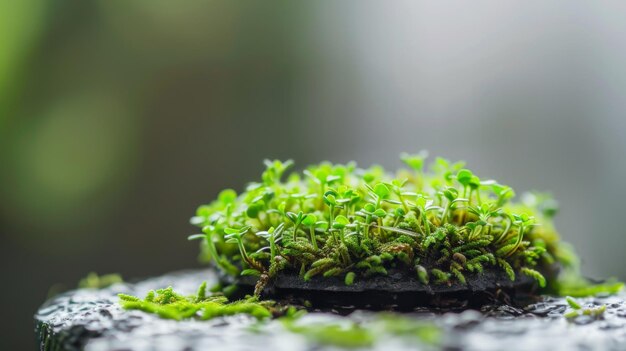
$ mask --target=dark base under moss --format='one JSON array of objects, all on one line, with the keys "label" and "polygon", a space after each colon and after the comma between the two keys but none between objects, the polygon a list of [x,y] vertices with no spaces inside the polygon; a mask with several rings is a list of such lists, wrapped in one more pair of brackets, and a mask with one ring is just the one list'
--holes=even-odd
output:
[{"label": "dark base under moss", "polygon": [[[313,306],[321,308],[334,307],[353,307],[373,309],[411,309],[417,307],[442,307],[446,308],[465,307],[476,307],[497,302],[512,303],[511,299],[517,296],[525,297],[537,291],[537,285],[532,278],[519,274],[515,281],[511,281],[504,271],[496,270],[487,270],[480,274],[467,275],[466,284],[455,282],[448,284],[424,284],[418,281],[410,271],[390,269],[387,276],[379,275],[357,280],[351,285],[346,285],[343,280],[337,277],[315,277],[305,282],[298,274],[280,273],[276,278],[269,281],[262,293],[263,297],[294,302],[301,304],[309,303]],[[236,283],[239,287],[238,295],[243,296],[253,292],[258,277],[243,277],[235,279],[222,275],[223,282],[229,284]]]}]

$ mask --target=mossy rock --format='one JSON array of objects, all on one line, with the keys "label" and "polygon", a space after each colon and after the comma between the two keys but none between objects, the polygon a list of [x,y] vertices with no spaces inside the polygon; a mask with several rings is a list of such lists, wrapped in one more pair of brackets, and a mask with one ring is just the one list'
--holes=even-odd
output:
[{"label": "mossy rock", "polygon": [[[443,308],[423,308],[401,313],[343,310],[341,314],[315,309],[302,317],[298,326],[326,323],[316,330],[297,328],[286,330],[280,320],[271,319],[260,322],[253,317],[241,315],[204,320],[191,318],[179,321],[163,319],[156,315],[133,310],[124,310],[119,304],[118,292],[142,296],[152,289],[160,289],[171,285],[176,291],[185,294],[194,294],[201,282],[206,281],[211,285],[217,282],[217,275],[211,270],[196,270],[168,274],[134,283],[117,284],[103,289],[79,289],[56,296],[41,306],[34,317],[36,342],[36,349],[50,351],[84,350],[89,351],[253,350],[260,347],[270,350],[309,351],[350,346],[371,350],[510,350],[623,350],[626,339],[626,295],[581,299],[577,301],[584,307],[606,305],[606,312],[599,318],[583,314],[569,319],[564,316],[570,309],[565,299],[539,296],[537,302],[524,306],[501,304],[486,305],[479,309],[459,311]],[[372,279],[368,285],[360,285],[357,280],[352,287],[336,285],[342,290],[365,289],[383,281]],[[430,332],[435,331],[438,338],[425,340],[415,336],[425,332],[424,327]],[[320,334],[320,330],[346,332],[330,335]],[[353,330],[338,329],[331,327],[353,325]],[[393,325],[379,323],[381,318],[388,322],[393,321]],[[308,284],[314,284],[317,280],[313,279]]]}]

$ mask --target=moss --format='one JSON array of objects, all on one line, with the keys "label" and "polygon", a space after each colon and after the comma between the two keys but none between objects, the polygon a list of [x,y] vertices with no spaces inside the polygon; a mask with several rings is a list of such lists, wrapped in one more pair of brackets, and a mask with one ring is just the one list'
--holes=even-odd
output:
[{"label": "moss", "polygon": [[155,314],[163,318],[169,319],[180,320],[188,318],[196,318],[206,320],[217,317],[234,315],[239,314],[247,314],[258,319],[263,319],[271,317],[276,309],[274,301],[259,301],[255,298],[249,298],[244,300],[229,302],[227,298],[221,295],[205,296],[207,290],[205,281],[199,288],[197,294],[190,296],[184,296],[176,292],[170,287],[148,292],[145,298],[142,299],[138,297],[119,293],[120,303],[123,308],[129,310],[140,310],[149,313]]},{"label": "moss", "polygon": [[293,173],[282,180],[292,162],[268,161],[260,182],[250,183],[242,194],[237,194],[231,189],[223,190],[215,201],[199,207],[191,222],[202,228],[203,232],[189,239],[201,239],[204,259],[211,260],[227,274],[259,276],[260,286],[280,272],[300,274],[305,281],[317,276],[328,277],[353,273],[355,278],[366,278],[373,275],[386,275],[390,267],[399,267],[413,272],[421,282],[429,284],[449,284],[453,281],[464,283],[468,275],[481,274],[486,268],[502,270],[513,280],[518,272],[533,277],[542,287],[547,283],[541,272],[542,267],[562,260],[566,265],[569,258],[550,220],[555,213],[554,201],[544,195],[527,196],[532,202],[512,202],[515,192],[509,187],[492,180],[483,180],[460,164],[437,158],[427,172],[424,166],[425,155],[402,155],[403,161],[410,167],[391,175],[378,166],[360,170],[354,163],[340,164],[323,163],[307,167],[302,173]]},{"label": "moss", "polygon": [[[557,203],[548,195],[541,193],[524,194],[521,201],[515,201],[515,190],[494,180],[484,180],[466,168],[463,162],[452,163],[439,157],[429,167],[425,167],[426,154],[417,155],[402,155],[402,159],[408,167],[391,174],[379,166],[361,169],[355,163],[339,164],[323,163],[306,167],[302,172],[287,173],[293,162],[265,161],[266,167],[259,182],[250,183],[240,195],[230,189],[223,190],[215,200],[198,208],[191,222],[202,229],[202,234],[191,235],[189,239],[201,239],[201,261],[211,261],[225,273],[232,276],[247,275],[259,277],[255,293],[260,293],[266,283],[281,272],[298,275],[304,280],[343,276],[346,283],[378,275],[387,275],[390,268],[412,271],[411,275],[424,284],[464,284],[469,276],[481,274],[487,269],[504,271],[512,281],[519,275],[531,276],[539,285],[557,293],[563,291],[575,296],[601,292],[614,292],[620,289],[617,284],[593,285],[580,279],[577,258],[570,246],[561,241],[551,219],[557,212]],[[556,264],[561,266],[561,271],[578,278],[576,283],[556,281],[554,276],[544,277],[543,271]]]}]

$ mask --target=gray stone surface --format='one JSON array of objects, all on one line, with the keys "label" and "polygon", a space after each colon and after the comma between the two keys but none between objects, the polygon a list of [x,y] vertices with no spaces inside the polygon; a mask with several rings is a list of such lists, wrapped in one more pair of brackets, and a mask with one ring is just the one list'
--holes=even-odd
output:
[{"label": "gray stone surface", "polygon": [[[202,281],[215,281],[215,275],[207,269],[174,273],[132,284],[118,284],[102,290],[76,290],[57,296],[42,306],[34,317],[40,350],[87,350],[92,351],[133,350],[283,350],[290,351],[328,349],[301,335],[286,332],[281,323],[276,321],[260,324],[256,320],[246,316],[234,316],[205,321],[188,320],[180,322],[162,319],[139,311],[124,311],[117,304],[117,292],[143,296],[148,290],[172,286],[180,292],[192,294]],[[381,350],[423,349],[462,350],[626,350],[626,293],[618,296],[580,299],[584,304],[608,304],[604,318],[597,320],[584,316],[568,321],[562,316],[568,309],[564,299],[546,297],[540,302],[521,308],[509,306],[485,306],[479,311],[448,312],[418,309],[402,316],[431,322],[443,329],[443,338],[440,345],[434,346],[421,343],[413,337],[386,335],[377,339],[372,349]],[[378,317],[376,312],[357,310],[346,316],[325,312],[313,312],[304,316],[298,323],[315,323],[320,322],[347,323],[354,321],[365,324]]]}]

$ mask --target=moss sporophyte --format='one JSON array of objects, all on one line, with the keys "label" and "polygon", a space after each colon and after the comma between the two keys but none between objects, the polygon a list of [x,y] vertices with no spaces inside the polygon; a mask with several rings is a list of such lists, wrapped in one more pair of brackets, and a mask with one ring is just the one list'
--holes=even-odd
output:
[{"label": "moss sporophyte", "polygon": [[534,279],[541,288],[552,282],[542,274],[544,268],[556,265],[567,268],[575,265],[576,259],[569,247],[562,243],[551,221],[556,212],[556,202],[544,194],[527,194],[518,202],[514,201],[515,193],[512,188],[495,181],[483,179],[465,167],[463,162],[453,163],[439,157],[426,169],[425,164],[426,154],[402,155],[401,159],[408,167],[392,175],[379,166],[360,169],[355,163],[341,164],[322,163],[308,167],[301,172],[286,173],[294,162],[265,161],[266,168],[258,182],[250,183],[240,195],[231,189],[223,190],[213,202],[199,207],[190,222],[202,229],[202,233],[190,236],[190,240],[201,239],[201,257],[211,261],[225,274],[232,276],[257,276],[255,294],[261,293],[268,282],[282,274],[298,275],[303,282],[316,277],[338,277],[346,285],[377,276],[385,276],[392,270],[406,272],[425,285],[467,284],[468,277],[481,275],[486,270],[500,270],[512,281],[521,275]]}]

